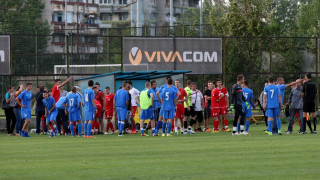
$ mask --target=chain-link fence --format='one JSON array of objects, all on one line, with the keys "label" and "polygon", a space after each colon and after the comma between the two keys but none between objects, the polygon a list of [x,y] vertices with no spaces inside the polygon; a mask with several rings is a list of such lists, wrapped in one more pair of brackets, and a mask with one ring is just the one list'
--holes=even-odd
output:
[{"label": "chain-link fence", "polygon": [[[11,34],[12,49],[11,76],[0,76],[0,93],[3,98],[5,91],[5,86],[11,84],[15,86],[28,82],[32,82],[34,87],[42,85],[52,88],[55,77],[63,80],[70,76],[75,79],[88,76],[122,70],[122,40],[124,36],[136,36],[138,30],[144,37],[200,37],[199,26],[177,26],[175,27],[163,26],[161,27],[142,27],[141,30],[129,28],[91,29],[86,30],[86,34],[78,34],[76,30],[70,30],[67,36],[62,32],[53,30],[51,35],[36,33],[38,32],[22,34]],[[296,37],[222,37],[223,41],[223,74],[219,75],[188,75],[187,77],[192,80],[198,82],[198,88],[202,90],[208,80],[215,80],[218,76],[224,79],[226,88],[230,89],[235,82],[237,74],[244,74],[254,92],[256,98],[260,94],[263,89],[264,84],[270,75],[279,76],[283,76],[286,82],[293,81],[303,76],[305,72],[312,72],[318,85],[318,57],[319,51],[317,38],[306,37],[302,38]],[[204,25],[203,37],[214,37],[209,25]],[[71,87],[75,82],[73,81],[69,86]]]}]

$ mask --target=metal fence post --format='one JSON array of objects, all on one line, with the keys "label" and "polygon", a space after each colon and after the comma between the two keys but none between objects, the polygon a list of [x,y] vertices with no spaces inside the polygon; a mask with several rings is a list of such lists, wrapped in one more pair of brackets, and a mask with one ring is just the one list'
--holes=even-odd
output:
[{"label": "metal fence post", "polygon": [[35,46],[36,60],[36,76],[37,76],[36,80],[37,88],[39,86],[38,81],[39,81],[38,78],[38,72],[39,74],[38,67],[38,34],[36,29],[35,34]]},{"label": "metal fence post", "polygon": [[[316,86],[319,92],[319,47],[320,49],[319,45],[319,41],[320,39],[317,38],[316,41]],[[317,93],[316,98],[316,105],[318,111],[319,97],[319,93]]]},{"label": "metal fence post", "polygon": [[269,68],[269,75],[272,76],[272,38],[270,38],[270,42],[269,49],[270,47],[269,52],[270,57]]},{"label": "metal fence post", "polygon": [[222,63],[222,71],[223,81],[225,84],[226,80],[226,39],[224,36],[222,39],[222,54],[223,52],[222,59],[223,62]]},{"label": "metal fence post", "polygon": [[[66,45],[67,49],[66,50],[67,52],[67,78],[71,77],[70,76],[70,64],[69,49],[69,37],[67,33],[66,35],[66,39],[67,39],[66,43],[67,47]],[[70,83],[68,83],[67,88],[68,92],[70,89]]]}]

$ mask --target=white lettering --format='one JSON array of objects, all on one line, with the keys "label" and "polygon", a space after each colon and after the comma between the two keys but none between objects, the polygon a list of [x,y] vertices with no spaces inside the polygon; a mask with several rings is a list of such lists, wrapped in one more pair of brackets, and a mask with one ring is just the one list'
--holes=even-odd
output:
[{"label": "white lettering", "polygon": [[5,52],[2,50],[0,50],[0,62],[5,62]]},{"label": "white lettering", "polygon": [[197,51],[193,53],[193,61],[196,62],[202,62],[203,60],[203,53],[201,52],[197,52]]},{"label": "white lettering", "polygon": [[210,56],[209,52],[205,52],[204,55],[204,62],[209,62],[207,61],[211,62],[215,61],[213,62],[218,62],[217,57],[217,52],[212,52],[212,55]]},{"label": "white lettering", "polygon": [[188,59],[187,56],[188,55],[192,54],[192,52],[190,51],[187,51],[183,52],[183,61],[186,62],[192,62],[192,59]]}]

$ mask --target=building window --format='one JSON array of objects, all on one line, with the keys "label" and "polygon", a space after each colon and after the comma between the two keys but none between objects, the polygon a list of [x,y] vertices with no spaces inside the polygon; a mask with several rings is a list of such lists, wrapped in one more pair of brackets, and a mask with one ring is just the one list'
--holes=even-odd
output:
[{"label": "building window", "polygon": [[119,0],[119,4],[127,4],[127,0]]},{"label": "building window", "polygon": [[52,15],[52,21],[57,22],[64,22],[64,13],[62,12],[54,12]]},{"label": "building window", "polygon": [[128,18],[128,14],[119,14],[119,18],[120,22],[122,20],[127,20]]},{"label": "building window", "polygon": [[65,41],[65,36],[63,35],[54,35],[53,38],[53,42],[58,43],[64,43]]},{"label": "building window", "polygon": [[112,15],[110,14],[100,14],[100,20],[103,21],[111,21],[112,19]]},{"label": "building window", "polygon": [[100,0],[100,4],[113,4],[113,0]]}]

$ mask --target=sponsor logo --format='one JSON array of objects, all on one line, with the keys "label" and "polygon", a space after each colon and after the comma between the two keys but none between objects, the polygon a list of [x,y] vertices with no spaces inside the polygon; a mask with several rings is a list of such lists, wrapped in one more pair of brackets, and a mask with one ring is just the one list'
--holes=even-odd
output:
[{"label": "sponsor logo", "polygon": [[174,51],[176,52],[171,51],[167,53],[163,51],[155,51],[151,52],[145,51],[140,50],[138,47],[134,47],[130,50],[129,55],[129,59],[131,64],[135,65],[139,65],[144,57],[148,62],[152,63],[153,62],[164,62],[166,63],[173,62],[177,61],[181,63],[188,63],[213,62],[218,62],[218,59],[217,52],[213,52],[203,51],[205,52],[199,51],[182,51],[184,52]]},{"label": "sponsor logo", "polygon": [[139,65],[141,63],[142,59],[142,54],[141,50],[137,47],[133,47],[129,53],[129,59],[131,63],[131,64],[135,65]]},{"label": "sponsor logo", "polygon": [[0,50],[0,62],[5,62],[5,52],[2,50]]}]

